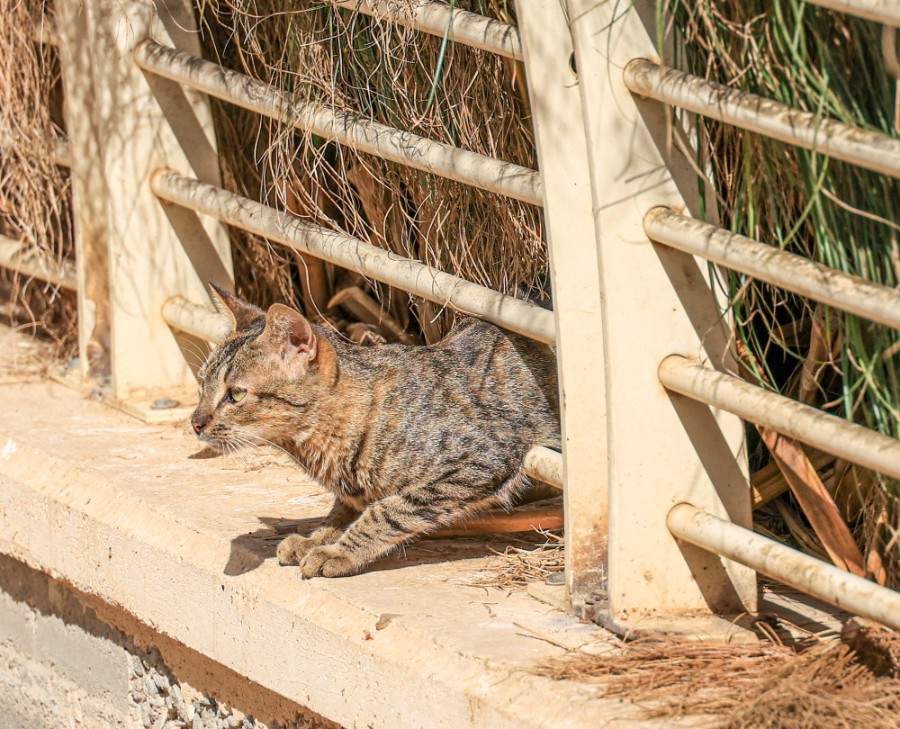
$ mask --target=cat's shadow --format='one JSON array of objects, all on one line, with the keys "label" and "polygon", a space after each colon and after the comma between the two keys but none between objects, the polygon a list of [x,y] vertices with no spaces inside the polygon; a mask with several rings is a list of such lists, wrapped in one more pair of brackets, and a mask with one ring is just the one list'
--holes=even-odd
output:
[{"label": "cat's shadow", "polygon": [[[432,564],[469,558],[484,557],[501,552],[510,541],[510,534],[475,538],[470,537],[447,539],[421,539],[406,545],[369,565],[363,572],[381,571],[426,564]],[[309,534],[324,522],[324,516],[293,520],[286,520],[280,517],[258,516],[261,527],[254,531],[232,538],[229,558],[224,568],[224,575],[237,576],[256,570],[267,560],[275,560],[278,543],[291,533]],[[297,567],[284,567],[295,571]]]}]

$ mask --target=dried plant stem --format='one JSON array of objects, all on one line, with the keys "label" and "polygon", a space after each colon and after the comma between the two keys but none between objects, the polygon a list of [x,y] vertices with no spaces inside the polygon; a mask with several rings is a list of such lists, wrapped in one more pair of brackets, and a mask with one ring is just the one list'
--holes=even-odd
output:
[{"label": "dried plant stem", "polygon": [[[751,491],[752,509],[757,509],[768,503],[781,494],[789,490],[789,485],[778,463],[772,462],[752,475],[751,482]],[[819,472],[835,461],[834,456],[816,450],[809,457],[814,468]]]},{"label": "dried plant stem", "polygon": [[874,534],[870,543],[866,558],[866,566],[869,573],[878,584],[883,585],[887,584],[887,574],[884,557],[882,552],[883,548],[884,535],[887,527],[888,519],[887,508],[882,508],[878,513],[874,526]]},{"label": "dried plant stem", "polygon": [[777,644],[737,645],[645,640],[624,645],[621,650],[595,655],[575,652],[540,665],[534,673],[560,680],[575,680],[595,685],[601,695],[632,702],[645,718],[714,717],[714,726],[731,729],[829,729],[833,727],[861,727],[885,729],[895,726],[900,707],[900,680],[878,677],[858,660],[851,648],[834,641],[819,643],[798,652]]},{"label": "dried plant stem", "polygon": [[812,317],[812,326],[808,351],[802,365],[797,397],[802,402],[809,404],[815,403],[819,389],[819,375],[827,358],[829,351],[829,338],[826,334],[826,328],[823,315],[823,304],[816,304]]},{"label": "dried plant stem", "polygon": [[759,426],[760,434],[797,499],[829,556],[835,565],[861,577],[865,577],[865,565],[863,557],[847,525],[843,520],[831,496],[825,488],[813,464],[797,442],[769,428]]},{"label": "dried plant stem", "polygon": [[560,529],[563,525],[563,511],[561,507],[540,508],[542,509],[517,510],[511,513],[499,512],[492,512],[472,517],[457,526],[438,530],[431,532],[428,536],[432,538],[466,537],[489,534],[510,533],[529,531],[542,531]]},{"label": "dried plant stem", "polygon": [[328,309],[341,305],[362,322],[375,326],[388,341],[398,341],[408,345],[416,343],[415,338],[403,330],[402,326],[385,310],[358,286],[351,286],[341,290],[328,301]]},{"label": "dried plant stem", "polygon": [[[329,278],[326,263],[320,259],[302,252],[294,252],[299,271],[301,289],[305,312],[312,321],[321,321],[324,317],[324,313],[328,307],[330,292]],[[288,183],[284,185],[286,209],[293,214],[303,217],[303,209],[300,197],[294,185]]]}]

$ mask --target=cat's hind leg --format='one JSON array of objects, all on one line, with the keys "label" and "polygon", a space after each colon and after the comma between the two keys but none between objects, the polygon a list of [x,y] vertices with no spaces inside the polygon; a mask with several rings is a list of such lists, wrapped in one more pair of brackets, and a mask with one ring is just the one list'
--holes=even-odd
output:
[{"label": "cat's hind leg", "polygon": [[292,534],[284,538],[278,545],[276,555],[280,565],[297,565],[314,548],[338,541],[346,529],[361,514],[358,510],[336,497],[332,508],[322,525],[308,536],[302,536],[298,534]]}]

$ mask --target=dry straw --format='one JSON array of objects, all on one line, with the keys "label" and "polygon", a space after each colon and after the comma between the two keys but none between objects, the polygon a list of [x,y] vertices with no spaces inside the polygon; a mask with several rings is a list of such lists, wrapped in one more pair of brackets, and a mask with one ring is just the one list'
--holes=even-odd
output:
[{"label": "dry straw", "polygon": [[[69,183],[67,174],[54,163],[55,141],[63,132],[59,63],[55,49],[36,40],[51,21],[39,0],[29,3],[13,0],[0,0],[0,158],[0,235],[20,241],[27,255],[48,261],[70,258],[72,254]],[[48,334],[65,347],[74,344],[75,301],[71,294],[64,294],[53,286],[0,269],[0,321],[33,333]]]},{"label": "dry straw", "polygon": [[525,542],[520,540],[506,547],[503,552],[497,552],[495,557],[491,558],[487,566],[466,583],[480,587],[492,587],[505,591],[516,589],[524,589],[529,583],[543,581],[556,573],[561,573],[564,569],[564,556],[563,539],[561,534],[552,532],[541,532],[534,537],[544,537],[543,543],[532,540]]},{"label": "dry straw", "polygon": [[853,650],[835,641],[818,643],[799,652],[777,644],[739,645],[641,640],[601,655],[572,654],[540,665],[534,673],[559,680],[574,680],[596,685],[601,696],[624,699],[640,706],[645,718],[706,717],[703,725],[734,729],[824,729],[865,727],[873,729],[894,729],[900,720],[900,679],[878,677],[857,661]]},{"label": "dry straw", "polygon": [[[521,69],[512,62],[392,23],[323,3],[288,9],[266,0],[234,5],[206,0],[203,11],[207,53],[229,66],[275,86],[291,96],[337,108],[433,139],[526,166],[535,166],[532,135],[517,82]],[[219,110],[219,138],[229,176],[241,190],[310,220],[507,293],[524,290],[541,296],[547,263],[539,209],[350,150],[283,125],[259,120],[235,109]],[[299,289],[308,308],[322,310],[331,294],[344,285],[362,283],[402,325],[432,342],[446,331],[450,318],[436,306],[361,280],[351,272],[324,270],[312,260],[270,259],[266,266],[259,241],[239,240],[238,255],[258,264],[249,272],[238,262],[241,289],[264,301]],[[472,0],[462,7],[509,20],[505,3]],[[395,13],[409,12],[412,3],[388,3]]]}]

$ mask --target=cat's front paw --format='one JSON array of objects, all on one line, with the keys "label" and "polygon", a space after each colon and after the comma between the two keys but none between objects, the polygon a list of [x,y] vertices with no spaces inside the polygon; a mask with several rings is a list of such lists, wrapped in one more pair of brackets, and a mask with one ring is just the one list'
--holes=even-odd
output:
[{"label": "cat's front paw", "polygon": [[305,556],[313,549],[321,543],[319,540],[294,534],[286,537],[279,543],[276,552],[277,559],[280,565],[298,565]]},{"label": "cat's front paw", "polygon": [[340,547],[330,545],[315,548],[309,551],[300,563],[301,574],[303,578],[310,578],[318,576],[329,577],[339,577],[353,574],[358,571],[358,564]]}]

